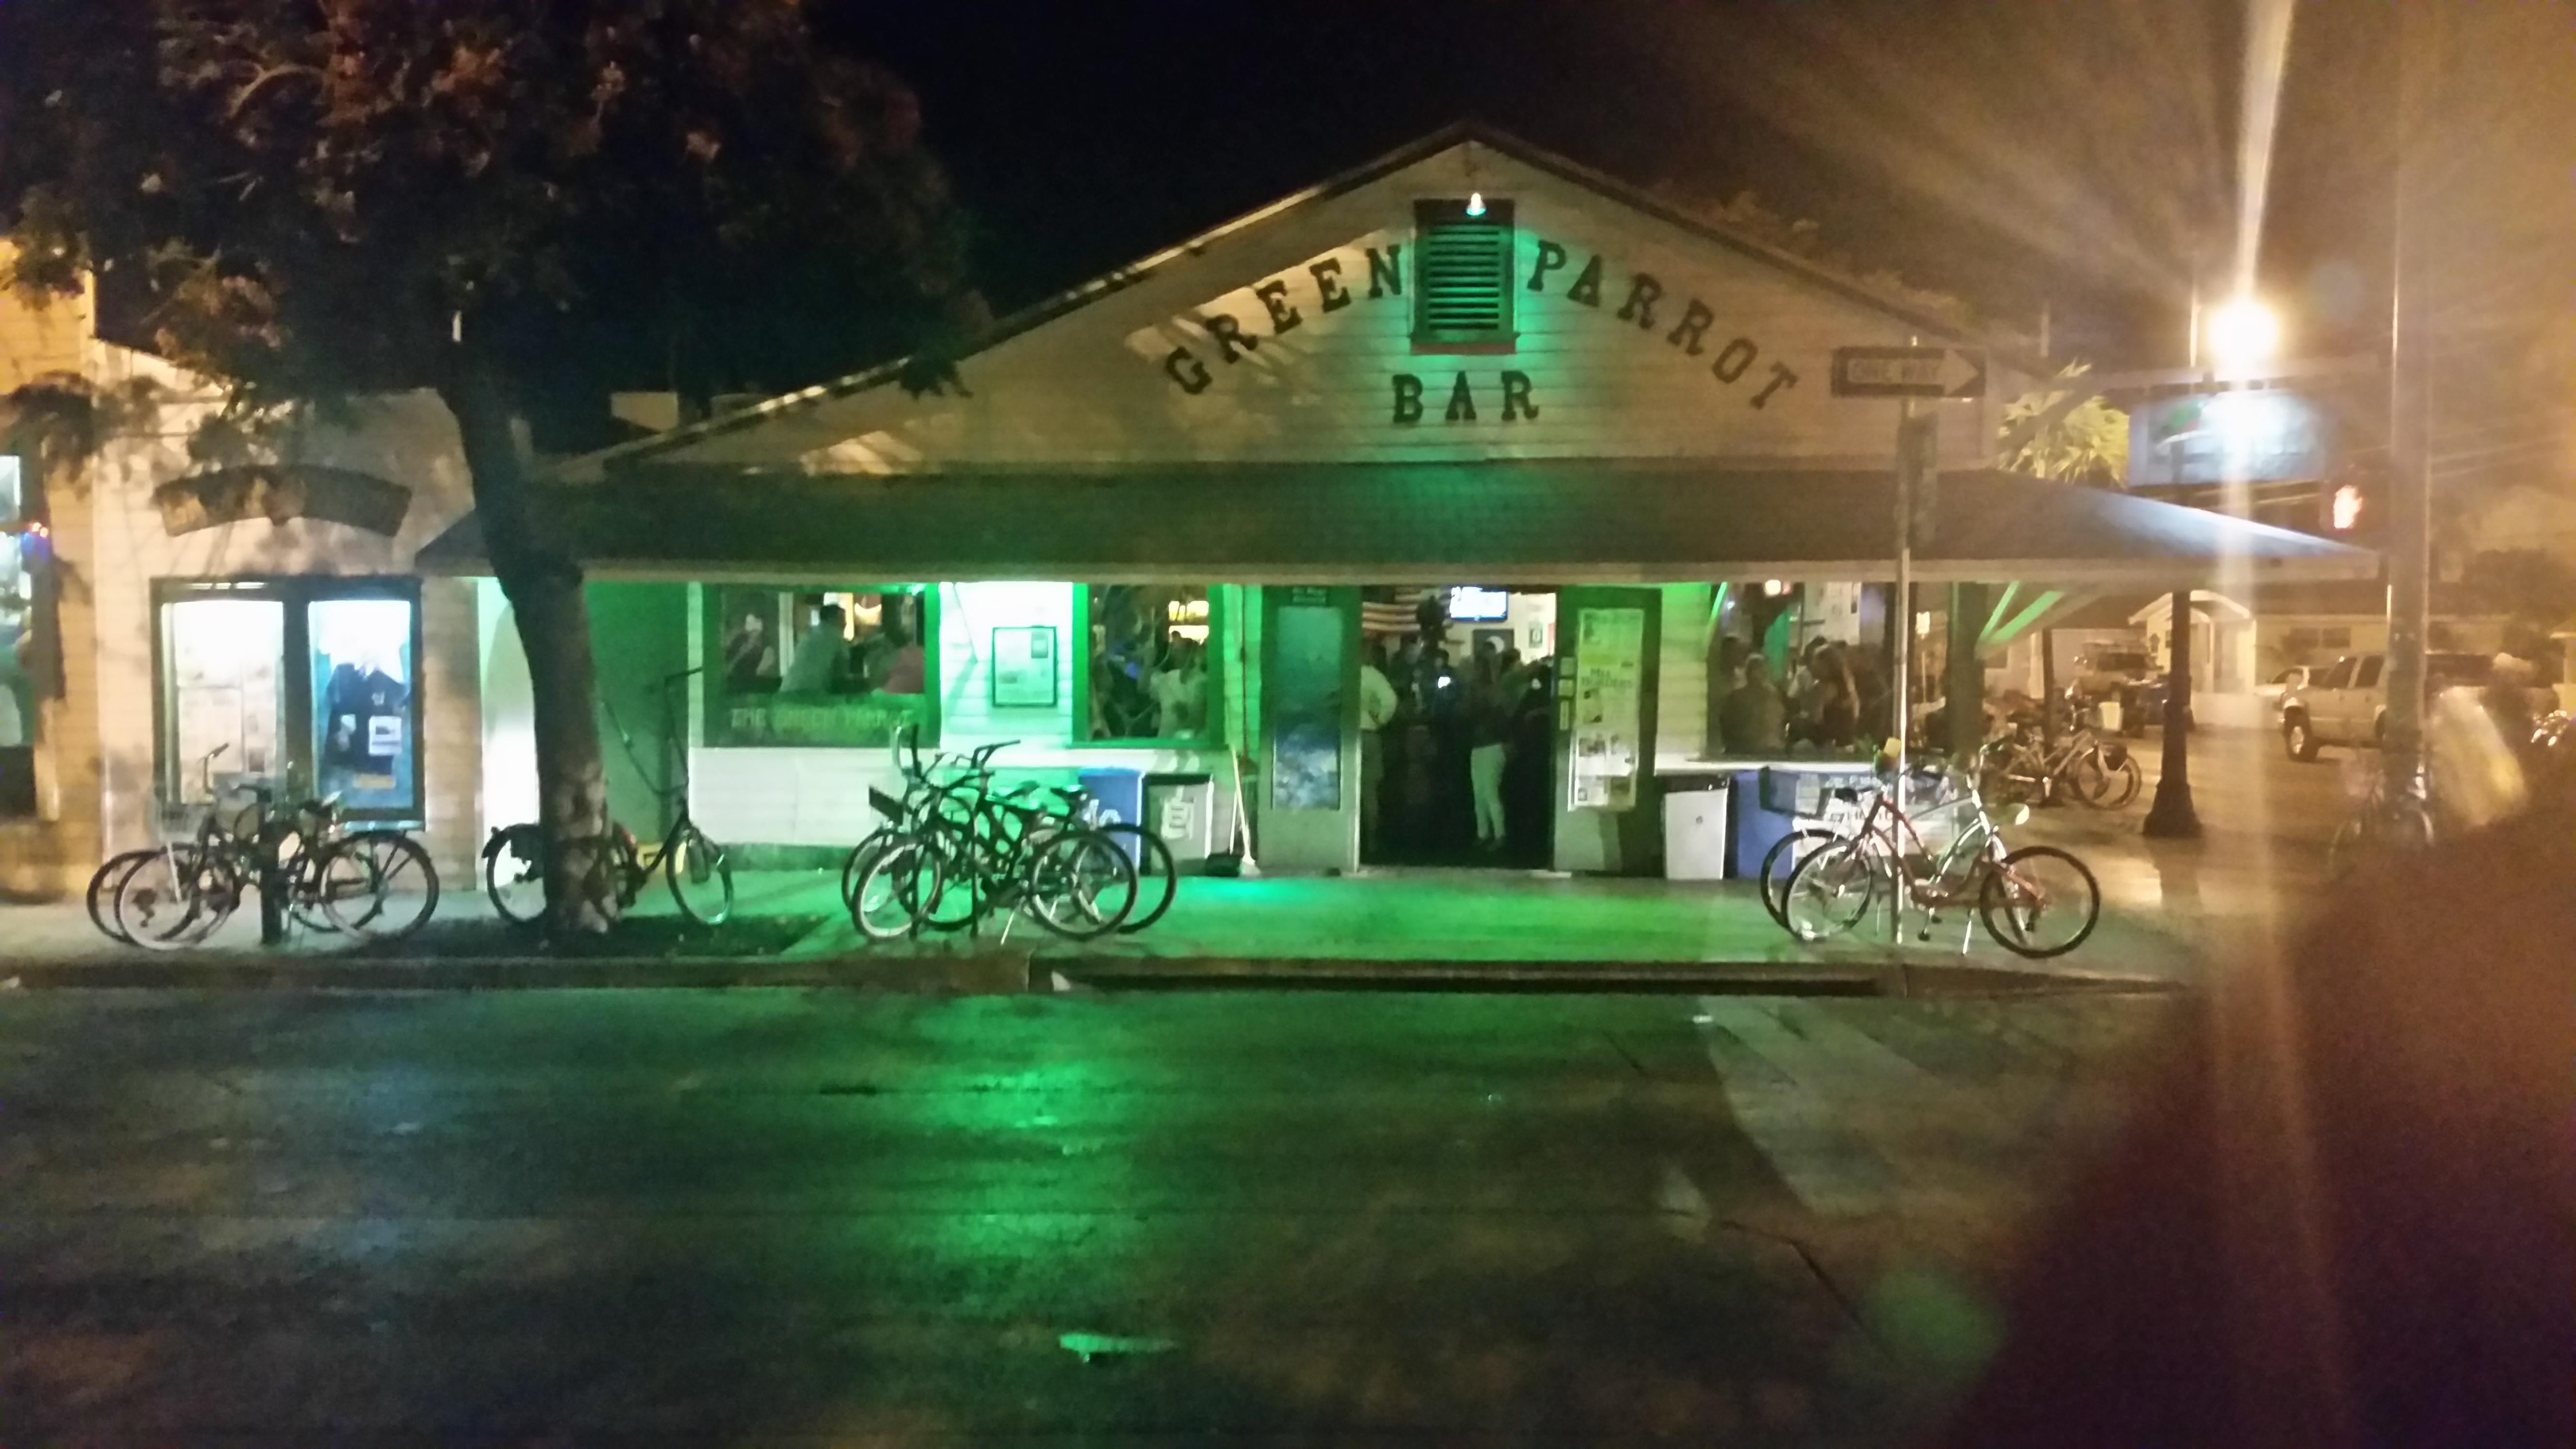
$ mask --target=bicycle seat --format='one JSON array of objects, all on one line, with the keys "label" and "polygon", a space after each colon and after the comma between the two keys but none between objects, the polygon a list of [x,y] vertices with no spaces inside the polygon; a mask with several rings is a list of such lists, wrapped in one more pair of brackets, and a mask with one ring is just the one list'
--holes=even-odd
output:
[{"label": "bicycle seat", "polygon": [[1039,781],[1024,781],[1001,792],[997,798],[1016,802],[1024,800],[1044,788]]},{"label": "bicycle seat", "polygon": [[891,820],[901,821],[906,813],[903,803],[871,785],[867,792],[869,803],[877,812]]}]

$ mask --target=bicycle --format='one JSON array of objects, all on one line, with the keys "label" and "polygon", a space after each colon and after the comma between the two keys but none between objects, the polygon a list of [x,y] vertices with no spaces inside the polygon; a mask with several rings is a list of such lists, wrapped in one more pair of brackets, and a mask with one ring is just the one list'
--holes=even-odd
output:
[{"label": "bicycle", "polygon": [[2090,728],[2077,728],[2061,738],[2052,750],[2032,725],[2022,721],[1985,746],[1979,761],[1990,791],[2000,799],[2032,799],[2042,804],[2051,803],[2063,792],[2090,808],[2108,810],[2124,808],[2139,795],[2143,780],[2141,768],[2122,743],[2105,746]]},{"label": "bicycle", "polygon": [[101,866],[90,886],[92,920],[115,939],[158,951],[200,944],[225,923],[251,888],[279,891],[282,914],[308,929],[343,932],[376,942],[406,937],[433,915],[441,887],[425,848],[399,830],[345,830],[335,797],[300,802],[282,813],[276,808],[274,787],[265,781],[238,781],[231,792],[247,796],[250,804],[227,820],[211,766],[227,747],[220,745],[199,761],[207,799],[164,806],[156,815],[165,839],[158,848],[124,853]]},{"label": "bicycle", "polygon": [[1091,939],[1119,928],[1137,905],[1139,873],[1117,836],[1080,818],[1074,811],[1086,798],[1076,791],[1056,791],[1057,810],[1030,803],[1041,787],[1031,784],[996,793],[990,761],[1008,742],[983,745],[966,757],[943,756],[924,768],[915,742],[912,759],[902,762],[908,784],[902,800],[871,788],[870,804],[888,823],[854,848],[844,867],[844,900],[861,935],[880,941],[916,936],[923,929],[946,931],[971,928],[997,910],[1006,912],[1003,937],[1023,912],[1068,939]]},{"label": "bicycle", "polygon": [[[672,814],[670,823],[648,854],[630,828],[611,820],[606,838],[583,838],[579,843],[604,847],[620,910],[632,907],[658,870],[664,877],[680,913],[698,925],[712,928],[728,920],[736,898],[730,854],[693,821],[690,811],[685,747],[677,750],[677,767],[671,764],[676,712],[671,701],[675,685],[703,671],[701,666],[665,676],[659,687],[666,750],[662,784],[651,788]],[[493,829],[480,854],[486,894],[503,920],[523,928],[536,926],[544,917],[549,848],[543,827],[535,821]],[[650,780],[612,705],[607,713],[639,775]]]},{"label": "bicycle", "polygon": [[[1899,809],[1886,789],[1875,793],[1853,835],[1817,848],[1797,865],[1786,892],[1785,911],[1792,936],[1812,944],[1849,930],[1867,916],[1883,891],[1898,920],[1908,904],[1930,908],[1918,939],[1926,939],[1942,908],[1973,903],[1990,937],[2012,953],[2037,960],[2063,955],[2087,940],[2100,919],[2100,887],[2087,866],[2069,852],[2047,845],[2008,850],[1973,781],[1950,771],[1954,794],[1933,808],[1947,813],[1950,838],[1937,852],[1929,844],[1919,816]],[[2041,926],[2072,919],[2062,935],[2041,935]],[[1836,795],[1857,804],[1859,791],[1843,788]]]},{"label": "bicycle", "polygon": [[[2328,841],[2326,865],[2330,880],[2341,880],[2371,860],[2392,855],[2418,856],[2432,849],[2438,833],[2429,800],[2417,791],[2388,792],[2385,775],[2374,758],[2357,756],[2348,764],[2347,791],[2355,807]],[[2357,791],[2350,786],[2356,776],[2362,784]]]},{"label": "bicycle", "polygon": [[[850,850],[842,869],[841,894],[857,922],[859,887],[868,864],[905,835],[905,825],[939,806],[942,796],[959,786],[992,780],[992,760],[1013,742],[991,742],[964,755],[940,754],[924,762],[915,728],[906,724],[888,749],[906,785],[900,800],[871,790],[872,806],[888,821]],[[1136,822],[1100,819],[1100,803],[1081,788],[1025,782],[993,797],[1014,809],[1035,809],[1050,818],[1050,828],[1086,827],[1112,839],[1135,865],[1138,879],[1134,904],[1113,930],[1133,935],[1161,920],[1177,897],[1178,869],[1170,848],[1160,837]],[[946,932],[972,926],[975,915],[959,903],[946,915],[933,910],[918,923],[922,928]]]}]

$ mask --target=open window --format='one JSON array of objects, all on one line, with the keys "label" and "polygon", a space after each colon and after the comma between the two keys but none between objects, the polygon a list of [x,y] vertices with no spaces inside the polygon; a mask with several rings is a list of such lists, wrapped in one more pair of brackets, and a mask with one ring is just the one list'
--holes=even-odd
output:
[{"label": "open window", "polygon": [[925,744],[936,738],[936,711],[931,679],[936,653],[936,612],[930,590],[921,585],[866,583],[791,587],[740,585],[707,588],[706,742],[715,746],[883,746],[907,723],[919,726]]},{"label": "open window", "polygon": [[1089,742],[1162,740],[1212,743],[1222,737],[1220,663],[1209,646],[1216,624],[1207,587],[1178,584],[1097,584],[1085,587],[1081,598],[1085,640],[1078,678],[1082,681],[1075,724],[1077,739]]},{"label": "open window", "polygon": [[1512,202],[1476,195],[1464,200],[1422,200],[1415,202],[1415,279],[1413,349],[1417,353],[1492,353],[1514,351],[1512,286],[1514,237]]}]

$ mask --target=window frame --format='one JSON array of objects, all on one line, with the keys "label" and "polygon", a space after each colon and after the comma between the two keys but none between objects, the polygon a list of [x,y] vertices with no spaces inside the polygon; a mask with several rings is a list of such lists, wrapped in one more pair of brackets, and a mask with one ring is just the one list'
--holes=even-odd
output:
[{"label": "window frame", "polygon": [[[1466,198],[1424,197],[1414,200],[1412,284],[1414,288],[1409,334],[1413,355],[1509,355],[1517,352],[1517,313],[1518,231],[1513,198],[1484,197],[1484,218],[1465,218]],[[1498,291],[1501,315],[1497,326],[1479,337],[1434,336],[1424,313],[1431,299],[1425,269],[1429,252],[1425,239],[1447,219],[1437,213],[1454,207],[1460,220],[1473,220],[1502,232]]]},{"label": "window frame", "polygon": [[[808,579],[793,583],[761,581],[709,581],[699,588],[700,603],[695,620],[706,668],[694,725],[697,745],[713,749],[881,749],[888,743],[815,743],[735,738],[730,722],[721,655],[725,632],[724,596],[730,590],[752,590],[774,594],[910,592],[921,600],[923,675],[920,746],[935,749],[941,740],[945,711],[941,677],[942,585],[924,581],[819,581]],[[788,665],[781,649],[781,676]]]},{"label": "window frame", "polygon": [[429,766],[423,738],[427,664],[422,579],[412,575],[258,575],[227,578],[164,576],[150,580],[150,654],[155,786],[164,799],[194,799],[201,782],[181,778],[189,762],[176,758],[177,722],[171,707],[170,659],[165,616],[167,606],[194,600],[253,597],[282,606],[280,760],[271,777],[279,782],[282,797],[304,798],[316,791],[319,767],[313,742],[316,702],[312,677],[311,605],[347,599],[394,599],[409,604],[411,680],[407,681],[406,745],[413,757],[410,800],[405,806],[342,807],[342,818],[370,826],[417,829],[425,826]]},{"label": "window frame", "polygon": [[1068,747],[1087,750],[1133,749],[1219,749],[1225,747],[1228,737],[1231,666],[1221,645],[1233,613],[1225,585],[1214,583],[1203,585],[1178,584],[1173,587],[1202,587],[1208,600],[1208,647],[1205,651],[1209,705],[1206,730],[1200,738],[1167,740],[1159,736],[1092,739],[1088,735],[1092,701],[1091,592],[1099,583],[1074,582],[1072,606],[1073,635],[1066,647],[1074,649]]}]

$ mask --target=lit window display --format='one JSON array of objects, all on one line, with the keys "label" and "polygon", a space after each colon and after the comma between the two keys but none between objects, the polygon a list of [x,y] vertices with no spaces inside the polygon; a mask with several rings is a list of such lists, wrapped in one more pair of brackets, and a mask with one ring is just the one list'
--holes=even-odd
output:
[{"label": "lit window display", "polygon": [[1211,611],[1208,590],[1190,585],[1089,585],[1084,598],[1088,628],[1086,667],[1088,718],[1082,722],[1083,738],[1094,740],[1160,739],[1199,740],[1213,738],[1217,727],[1209,650]]},{"label": "lit window display", "polygon": [[918,724],[929,738],[936,717],[929,685],[936,625],[927,590],[918,585],[824,585],[799,588],[732,586],[708,589],[707,637],[710,647],[707,734],[710,745],[883,745],[906,723]]},{"label": "lit window display", "polygon": [[316,794],[341,796],[344,805],[357,810],[402,809],[416,799],[413,688],[414,605],[409,600],[372,598],[319,601],[308,606],[307,620],[314,706],[312,742]]},{"label": "lit window display", "polygon": [[408,821],[421,818],[418,682],[419,604],[415,580],[276,579],[160,582],[155,585],[156,646],[160,679],[159,782],[165,796],[194,800],[205,791],[198,767],[214,750],[214,774],[277,780],[290,790],[338,796],[345,812],[362,819]]}]

